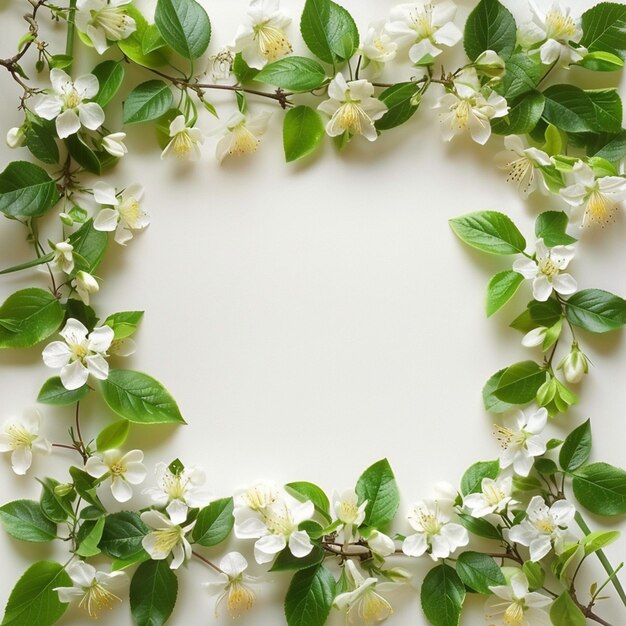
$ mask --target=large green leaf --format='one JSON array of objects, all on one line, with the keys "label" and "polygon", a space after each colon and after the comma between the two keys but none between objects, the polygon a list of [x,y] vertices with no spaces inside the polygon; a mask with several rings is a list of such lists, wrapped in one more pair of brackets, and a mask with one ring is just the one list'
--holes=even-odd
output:
[{"label": "large green leaf", "polygon": [[575,293],[566,303],[566,315],[570,323],[595,333],[604,333],[618,329],[626,324],[626,301],[620,297],[605,291],[596,289],[587,289]]},{"label": "large green leaf", "polygon": [[53,124],[46,120],[41,119],[30,113],[27,117],[28,123],[25,132],[25,145],[36,158],[47,164],[54,165],[58,164],[60,157]]},{"label": "large green leaf", "polygon": [[492,129],[494,133],[504,135],[519,134],[521,135],[530,133],[538,124],[544,111],[545,103],[545,97],[541,92],[534,91],[525,94],[510,104],[508,116],[495,120],[492,124]]},{"label": "large green leaf", "polygon": [[565,590],[553,603],[550,608],[550,617],[551,621],[554,626],[586,626],[587,620],[579,608],[574,602],[569,592]]},{"label": "large green leaf", "polygon": [[523,361],[515,364],[507,368],[501,376],[493,393],[498,399],[508,403],[520,405],[528,403],[535,399],[537,392],[546,379],[546,371],[533,361]]},{"label": "large green leaf", "polygon": [[163,626],[171,615],[175,606],[178,592],[178,580],[175,573],[170,569],[169,564],[166,560],[144,562],[137,569],[132,579],[130,587],[130,602],[133,619],[136,626]]},{"label": "large green leaf", "polygon": [[617,55],[622,59],[626,59],[626,6],[621,3],[602,2],[582,14],[582,22],[583,36],[580,43],[591,52],[602,51]]},{"label": "large green leaf", "polygon": [[535,90],[545,72],[545,68],[541,63],[538,55],[525,52],[519,52],[512,55],[506,62],[506,71],[500,82],[495,89],[509,101],[511,101],[528,92]]},{"label": "large green leaf", "polygon": [[489,282],[487,296],[487,315],[491,316],[506,304],[515,294],[525,279],[518,273],[511,270],[505,270],[495,275]]},{"label": "large green leaf", "polygon": [[336,592],[336,583],[330,571],[321,564],[320,565],[299,571],[295,574],[290,584],[285,600],[285,614],[288,626],[323,626],[328,618]]},{"label": "large green leaf", "polygon": [[593,513],[604,516],[614,516],[626,514],[626,471],[606,463],[595,463],[583,467],[575,471],[572,483],[575,496],[580,503]]},{"label": "large green leaf", "polygon": [[491,595],[490,587],[497,586],[506,585],[506,580],[501,569],[496,562],[491,556],[476,552],[469,551],[461,553],[458,557],[456,571],[463,583],[471,589],[479,593]]},{"label": "large green leaf", "polygon": [[430,570],[424,579],[420,594],[422,608],[429,622],[434,626],[458,626],[466,593],[465,586],[453,568],[445,564],[441,564]]},{"label": "large green leaf", "polygon": [[69,237],[69,241],[73,248],[76,264],[76,270],[83,270],[89,273],[93,273],[96,271],[103,259],[108,245],[108,233],[96,230],[93,225],[93,220],[91,218]]},{"label": "large green leaf", "polygon": [[0,175],[0,212],[10,217],[20,217],[24,218],[40,216],[44,214],[56,204],[60,197],[55,181],[41,167],[25,161],[14,161],[8,165]]},{"label": "large green leaf", "polygon": [[124,107],[123,111],[125,124],[131,124],[154,120],[160,117],[168,111],[172,105],[173,96],[170,87],[164,82],[160,80],[150,80],[139,85],[129,93],[124,103]]},{"label": "large green leaf", "polygon": [[450,226],[458,237],[467,244],[484,252],[500,255],[508,255],[522,253],[526,247],[526,241],[519,230],[508,216],[494,211],[482,211],[450,220]]},{"label": "large green leaf", "polygon": [[367,501],[364,524],[369,527],[379,529],[384,527],[392,521],[398,509],[400,498],[394,474],[388,461],[384,459],[367,468],[357,481],[356,492],[360,502]]},{"label": "large green leaf", "polygon": [[123,81],[125,73],[123,64],[117,62],[112,60],[108,60],[101,63],[94,68],[91,72],[98,78],[99,84],[99,91],[93,100],[103,107],[107,105],[117,93]]},{"label": "large green leaf", "polygon": [[477,462],[472,465],[464,474],[461,480],[461,493],[465,496],[469,494],[480,492],[483,479],[487,478],[494,479],[499,475],[500,469],[499,461],[495,461]]},{"label": "large green leaf", "polygon": [[591,422],[588,420],[572,431],[564,441],[559,454],[559,463],[562,469],[569,472],[575,471],[587,462],[591,453],[592,441]]},{"label": "large green leaf", "polygon": [[0,521],[8,534],[17,539],[22,541],[39,543],[53,541],[57,535],[56,525],[44,515],[38,502],[30,500],[17,500],[6,504],[0,508]]},{"label": "large green leaf", "polygon": [[148,534],[149,529],[141,520],[139,514],[125,511],[106,516],[102,535],[99,546],[104,553],[110,557],[117,559],[131,559],[144,552],[142,545],[142,540]]},{"label": "large green leaf", "polygon": [[319,147],[324,136],[324,124],[318,112],[310,107],[302,105],[290,109],[285,116],[283,131],[283,144],[286,162],[292,162],[302,158],[312,153]]},{"label": "large green leaf", "polygon": [[420,100],[416,97],[419,91],[419,85],[413,82],[405,82],[396,84],[386,89],[380,94],[379,99],[388,107],[388,111],[375,123],[376,127],[379,131],[392,129],[408,121],[415,113],[418,109]]},{"label": "large green leaf", "polygon": [[155,13],[155,23],[164,40],[177,52],[188,59],[196,59],[203,55],[209,44],[211,36],[211,26],[209,18],[203,7],[194,0],[158,0]]},{"label": "large green leaf", "polygon": [[514,17],[509,10],[497,0],[481,0],[470,14],[466,23],[464,35],[464,44],[466,52],[469,58],[474,61],[485,51],[492,50],[505,60],[510,57],[516,45],[517,29]]},{"label": "large green leaf", "polygon": [[281,88],[296,92],[305,92],[314,90],[320,87],[327,79],[326,72],[316,60],[298,56],[291,56],[266,65],[255,77],[254,80]]},{"label": "large green leaf", "polygon": [[231,531],[234,524],[233,511],[233,498],[224,498],[213,502],[199,512],[193,531],[193,538],[196,543],[206,547],[211,547],[219,544],[227,538]]}]

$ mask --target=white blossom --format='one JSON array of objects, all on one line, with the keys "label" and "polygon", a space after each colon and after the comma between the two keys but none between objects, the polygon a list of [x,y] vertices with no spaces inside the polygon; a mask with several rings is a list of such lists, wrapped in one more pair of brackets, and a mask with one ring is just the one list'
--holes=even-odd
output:
[{"label": "white blossom", "polygon": [[576,511],[574,506],[566,500],[558,500],[549,508],[541,496],[535,496],[529,504],[526,513],[526,518],[519,524],[509,529],[509,540],[529,548],[531,561],[536,562],[545,557],[554,546],[556,554],[561,553],[566,539],[569,535],[568,530],[569,524],[573,521]]},{"label": "white blossom", "polygon": [[121,158],[128,153],[128,150],[124,143],[127,134],[123,132],[118,132],[109,134],[102,138],[102,148],[113,157],[117,158]]},{"label": "white blossom", "polygon": [[486,620],[493,626],[551,626],[552,623],[545,609],[553,603],[550,597],[537,592],[529,592],[529,583],[524,573],[520,571],[513,574],[508,585],[496,586],[491,586],[490,589],[494,595],[487,600],[485,607]]},{"label": "white blossom", "polygon": [[24,475],[31,467],[33,455],[33,450],[47,453],[51,453],[51,444],[39,434],[41,415],[38,410],[29,410],[24,412],[22,418],[8,420],[0,433],[0,453],[11,453],[11,462],[13,471],[19,475]]},{"label": "white blossom", "polygon": [[359,527],[362,525],[365,518],[365,510],[368,503],[367,499],[359,505],[357,493],[353,490],[346,490],[341,495],[336,492],[333,496],[333,512],[338,525],[336,529],[337,533],[340,534],[342,542],[349,542],[353,541]]},{"label": "white blossom", "polygon": [[504,417],[504,425],[496,425],[495,429],[497,437],[503,449],[500,459],[501,468],[505,469],[512,466],[515,473],[527,477],[534,463],[534,458],[545,453],[546,449],[546,443],[540,435],[547,424],[548,414],[546,409],[542,407],[535,411],[518,411],[512,416]]},{"label": "white blossom", "polygon": [[8,147],[14,149],[20,147],[24,145],[25,139],[25,133],[22,127],[12,127],[7,133],[6,138],[6,142]]},{"label": "white blossom", "polygon": [[247,14],[248,20],[246,24],[240,25],[236,33],[232,48],[234,52],[241,53],[243,59],[251,68],[262,69],[266,63],[276,61],[292,52],[292,47],[285,31],[292,19],[280,11],[278,0],[252,0]]},{"label": "white blossom", "polygon": [[96,479],[110,478],[112,495],[120,503],[128,502],[132,497],[133,493],[132,485],[140,485],[146,479],[146,469],[142,462],[145,454],[140,450],[132,450],[125,454],[116,449],[104,451],[102,455],[92,455],[85,464],[85,471]]},{"label": "white blossom", "polygon": [[387,33],[383,21],[370,26],[361,46],[361,53],[364,59],[363,68],[369,68],[373,76],[378,76],[382,71],[385,64],[391,61],[396,57],[398,45]]},{"label": "white blossom", "polygon": [[227,156],[241,156],[256,152],[260,142],[260,138],[266,131],[271,114],[267,113],[262,113],[249,117],[239,112],[234,112],[225,125],[223,135],[218,142],[216,148],[216,157],[218,162],[222,163]]},{"label": "white blossom", "polygon": [[90,617],[96,619],[101,616],[102,612],[111,609],[115,603],[122,601],[121,596],[127,590],[129,582],[127,574],[121,571],[116,571],[109,573],[98,571],[92,566],[82,561],[77,561],[70,564],[66,570],[73,583],[71,587],[58,587],[54,589],[58,594],[60,602],[65,603],[78,602],[78,606],[86,611]]},{"label": "white blossom", "polygon": [[318,109],[330,117],[326,127],[327,134],[332,137],[339,136],[347,132],[351,135],[362,135],[370,141],[375,141],[378,137],[374,122],[379,119],[387,112],[388,108],[382,101],[374,97],[374,86],[368,81],[363,79],[347,82],[341,73],[338,73],[334,79],[330,82],[328,90],[329,99],[319,104]]},{"label": "white blossom", "polygon": [[78,271],[74,280],[72,280],[71,285],[77,292],[80,298],[85,305],[90,305],[90,296],[98,292],[99,290],[99,285],[95,277],[85,271]]},{"label": "white blossom", "polygon": [[94,197],[97,202],[105,207],[99,211],[94,220],[94,229],[101,231],[110,232],[115,231],[115,240],[119,245],[124,245],[134,237],[133,231],[142,230],[150,224],[150,218],[147,212],[142,208],[141,203],[144,191],[142,185],[134,184],[129,186],[118,193],[114,186],[104,182],[99,182],[94,185]]},{"label": "white blossom", "polygon": [[229,78],[232,72],[234,60],[234,55],[230,50],[224,49],[209,58],[208,62],[207,71],[211,76],[214,81],[225,80]]},{"label": "white blossom", "polygon": [[90,375],[99,380],[104,380],[108,378],[109,366],[105,358],[114,337],[114,331],[109,326],[102,326],[95,329],[90,333],[80,321],[70,318],[61,332],[64,342],[56,341],[49,344],[43,351],[44,364],[53,369],[60,369],[61,382],[66,389],[74,390],[83,386]]},{"label": "white blossom", "polygon": [[508,507],[518,503],[512,497],[512,479],[509,475],[508,477],[500,477],[497,479],[483,478],[481,482],[481,489],[479,492],[470,494],[464,497],[463,503],[473,517],[481,518],[494,513],[498,514],[504,512]]},{"label": "white blossom", "polygon": [[521,342],[524,347],[532,348],[537,347],[543,344],[546,338],[549,328],[541,326],[532,330],[525,334]]},{"label": "white blossom", "polygon": [[442,52],[442,46],[450,47],[456,45],[462,38],[462,34],[459,28],[453,23],[457,7],[453,2],[445,0],[441,2],[413,2],[399,5],[391,10],[386,28],[388,34],[402,47],[410,46],[409,57],[413,63],[432,60]]},{"label": "white blossom", "polygon": [[582,221],[581,226],[599,225],[604,226],[614,222],[620,203],[626,199],[626,178],[619,176],[607,176],[596,178],[591,167],[582,161],[578,161],[574,166],[573,173],[574,183],[560,190],[560,196],[570,205],[576,208],[572,217],[576,221]]},{"label": "white blossom", "polygon": [[507,182],[511,182],[517,186],[521,197],[526,198],[537,189],[537,179],[543,181],[542,175],[535,172],[540,166],[549,166],[551,162],[550,158],[545,152],[533,147],[527,147],[519,135],[507,135],[504,140],[505,150],[496,155],[496,163],[499,168],[507,172]]},{"label": "white blossom", "polygon": [[169,135],[171,139],[161,154],[162,159],[172,155],[180,159],[190,159],[195,160],[199,159],[201,155],[200,146],[204,141],[204,137],[200,129],[193,127],[188,127],[184,115],[179,115],[170,123],[169,130]]},{"label": "white blossom", "polygon": [[55,244],[53,250],[54,256],[51,263],[54,268],[67,274],[71,274],[74,268],[73,245],[68,242],[70,241],[64,241]]},{"label": "white blossom", "polygon": [[78,132],[82,126],[90,130],[96,130],[102,125],[105,119],[104,111],[100,105],[94,102],[86,102],[91,98],[95,97],[99,89],[98,79],[92,74],[80,76],[74,81],[62,70],[55,68],[50,71],[50,77],[53,94],[43,96],[35,105],[35,112],[41,117],[47,120],[55,120],[57,135],[62,139]]},{"label": "white blossom", "polygon": [[546,246],[542,239],[538,239],[535,246],[536,254],[534,258],[523,257],[515,260],[513,264],[513,270],[532,282],[533,296],[538,301],[545,301],[549,299],[553,291],[564,296],[571,295],[577,291],[577,282],[570,274],[564,272],[575,255],[575,250],[573,246],[557,246],[550,248]]},{"label": "white blossom", "polygon": [[194,528],[195,522],[184,526],[187,519],[187,510],[172,503],[167,509],[168,516],[156,510],[147,511],[141,514],[142,521],[153,530],[141,540],[143,547],[153,560],[165,560],[171,553],[173,557],[170,567],[173,570],[178,569],[183,563],[191,557],[192,549],[186,535]]},{"label": "white blossom", "polygon": [[134,19],[128,15],[125,6],[131,4],[132,0],[77,0],[75,18],[76,27],[88,36],[97,52],[102,55],[109,46],[109,41],[116,42],[127,38],[136,31],[136,24]]}]

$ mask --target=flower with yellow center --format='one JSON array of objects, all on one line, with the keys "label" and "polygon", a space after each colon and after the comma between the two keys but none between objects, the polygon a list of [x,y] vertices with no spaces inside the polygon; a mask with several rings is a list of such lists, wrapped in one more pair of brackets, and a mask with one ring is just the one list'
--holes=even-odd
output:
[{"label": "flower with yellow center", "polygon": [[120,450],[115,449],[106,451],[101,455],[92,455],[85,464],[85,470],[89,475],[99,479],[110,478],[112,495],[117,501],[123,503],[129,501],[133,494],[132,485],[142,484],[146,477],[146,470],[143,464],[144,455],[141,450],[133,450],[123,455]]},{"label": "flower with yellow center", "polygon": [[218,142],[216,148],[216,157],[219,163],[222,163],[225,158],[229,156],[242,156],[256,152],[260,143],[260,137],[265,133],[271,115],[268,113],[261,113],[248,118],[243,114],[239,112],[235,112],[229,119],[226,124],[224,130],[224,134]]},{"label": "flower with yellow center", "polygon": [[0,453],[11,453],[11,462],[13,471],[19,475],[24,475],[31,467],[33,456],[33,450],[50,453],[51,445],[47,440],[39,435],[40,421],[40,413],[36,410],[27,410],[20,419],[14,419],[7,421],[0,433]]},{"label": "flower with yellow center", "polygon": [[234,52],[241,53],[243,60],[252,68],[261,69],[269,62],[277,61],[293,51],[285,30],[292,20],[279,10],[279,0],[252,0],[247,14],[248,20],[246,24],[240,25],[236,33],[232,48]]},{"label": "flower with yellow center", "polygon": [[501,513],[507,509],[507,507],[518,503],[511,498],[512,490],[512,477],[502,477],[495,480],[490,478],[484,478],[481,483],[481,491],[477,493],[473,493],[465,496],[463,503],[473,517],[480,518],[493,513]]},{"label": "flower with yellow center", "polygon": [[193,529],[195,522],[184,526],[187,519],[187,508],[178,506],[173,502],[167,509],[167,515],[155,510],[147,511],[141,514],[141,518],[144,523],[153,529],[142,541],[142,546],[153,560],[166,560],[170,555],[174,556],[170,565],[171,570],[177,569],[192,556],[192,548],[186,536]]},{"label": "flower with yellow center", "polygon": [[350,542],[355,540],[358,535],[357,529],[363,524],[365,517],[365,512],[368,502],[367,500],[359,504],[358,497],[354,490],[346,490],[341,495],[335,493],[333,499],[333,509],[336,520],[339,524],[336,529],[340,536],[341,542]]},{"label": "flower with yellow center", "polygon": [[491,586],[490,589],[494,595],[488,599],[485,608],[486,618],[490,626],[551,626],[552,623],[545,609],[553,602],[550,598],[538,592],[529,592],[529,586],[527,578],[520,570],[512,574],[509,585]]},{"label": "flower with yellow center", "polygon": [[231,552],[223,557],[219,564],[220,572],[216,581],[203,584],[211,594],[218,594],[215,607],[215,616],[218,617],[219,608],[225,599],[230,616],[234,619],[239,617],[253,606],[256,599],[255,593],[248,586],[256,583],[257,579],[244,573],[248,567],[248,561],[238,552]]},{"label": "flower with yellow center", "polygon": [[69,243],[69,239],[55,244],[53,249],[54,257],[51,263],[52,267],[70,275],[74,269],[73,245]]},{"label": "flower with yellow center", "polygon": [[188,127],[184,115],[179,115],[170,123],[169,130],[170,140],[161,155],[161,160],[171,156],[184,160],[186,159],[197,160],[201,157],[200,144],[204,143],[204,136],[198,127]]},{"label": "flower with yellow center", "polygon": [[142,208],[141,203],[144,191],[141,185],[133,184],[119,192],[110,184],[100,181],[94,185],[93,192],[95,201],[104,207],[99,211],[94,220],[94,228],[99,231],[110,232],[115,232],[115,242],[123,246],[134,237],[133,231],[144,230],[150,223],[150,218],[147,212]]},{"label": "flower with yellow center", "polygon": [[516,135],[507,135],[504,140],[505,150],[496,155],[496,164],[498,168],[507,171],[507,181],[516,185],[521,196],[526,198],[537,189],[537,179],[542,180],[542,175],[535,172],[542,166],[549,166],[552,162],[546,153],[536,148],[526,146],[520,137]]},{"label": "flower with yellow center", "polygon": [[570,274],[564,272],[575,255],[575,250],[573,246],[556,246],[549,249],[540,238],[536,243],[535,250],[535,258],[523,257],[515,260],[513,264],[513,270],[532,282],[533,296],[536,300],[543,302],[549,299],[553,291],[564,296],[571,295],[577,291],[577,282]]},{"label": "flower with yellow center", "polygon": [[54,589],[58,594],[60,602],[65,603],[78,602],[78,606],[87,612],[90,618],[97,619],[105,611],[113,608],[114,604],[121,602],[121,596],[128,586],[128,576],[123,572],[119,571],[108,573],[96,570],[93,566],[78,560],[67,567],[67,572],[74,584],[70,587],[59,587]]},{"label": "flower with yellow center", "polygon": [[385,25],[382,21],[370,27],[363,41],[361,48],[361,52],[363,56],[363,67],[369,69],[372,76],[378,76],[382,71],[385,64],[391,61],[396,57],[398,45],[385,30]]},{"label": "flower with yellow center", "polygon": [[133,0],[77,0],[75,18],[77,29],[87,36],[99,54],[103,54],[109,46],[109,41],[119,41],[127,38],[136,31],[136,24],[134,19],[128,15],[125,6],[130,4]]},{"label": "flower with yellow center", "polygon": [[565,500],[559,500],[549,508],[541,496],[535,496],[529,503],[526,513],[526,518],[519,524],[511,528],[509,532],[509,540],[529,548],[531,561],[536,562],[545,557],[554,546],[557,555],[561,552],[568,536],[568,526],[573,521],[576,511],[574,506]]},{"label": "flower with yellow center", "polygon": [[376,140],[378,136],[374,122],[382,117],[388,110],[387,106],[380,100],[374,96],[374,86],[368,81],[363,79],[347,82],[342,74],[338,73],[334,79],[330,82],[328,90],[329,99],[319,105],[318,109],[330,117],[326,127],[327,134],[332,137],[340,136],[346,133],[350,136],[361,135],[370,141]]},{"label": "flower with yellow center", "polygon": [[591,167],[582,161],[578,161],[573,169],[573,183],[560,191],[561,196],[570,206],[575,207],[572,217],[573,221],[581,221],[581,227],[596,225],[603,227],[614,222],[620,205],[626,198],[626,178],[619,176],[602,176],[597,179]]}]

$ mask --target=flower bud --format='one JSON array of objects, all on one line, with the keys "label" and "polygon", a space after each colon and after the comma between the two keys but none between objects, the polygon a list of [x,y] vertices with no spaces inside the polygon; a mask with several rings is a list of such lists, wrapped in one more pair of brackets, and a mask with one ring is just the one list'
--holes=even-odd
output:
[{"label": "flower bud", "polygon": [[398,567],[394,567],[394,568],[384,571],[385,575],[393,582],[402,583],[408,582],[411,578],[411,574],[406,570]]},{"label": "flower bud", "polygon": [[589,364],[588,358],[582,353],[576,344],[573,344],[571,352],[563,358],[558,367],[558,369],[562,370],[565,378],[568,382],[574,384],[579,383],[588,372]]},{"label": "flower bud", "polygon": [[59,484],[54,487],[54,491],[55,495],[62,498],[68,495],[72,492],[74,488],[73,484],[69,483]]},{"label": "flower bud", "polygon": [[481,53],[474,63],[475,68],[485,75],[494,78],[501,78],[505,71],[505,62],[494,50],[487,50]]},{"label": "flower bud", "polygon": [[75,281],[72,281],[72,285],[77,291],[79,296],[85,305],[89,305],[90,299],[90,295],[97,293],[99,290],[99,285],[96,279],[90,274],[84,271],[79,271],[76,275]]},{"label": "flower bud", "polygon": [[74,225],[74,221],[70,215],[66,213],[63,212],[59,214],[59,218],[63,224],[70,227]]},{"label": "flower bud", "polygon": [[20,147],[24,144],[25,140],[25,134],[22,127],[12,127],[8,132],[6,136],[6,142],[9,147],[13,149]]},{"label": "flower bud", "polygon": [[122,158],[128,151],[128,150],[123,142],[126,137],[126,134],[122,132],[112,133],[102,138],[102,148],[113,157],[118,158]]}]

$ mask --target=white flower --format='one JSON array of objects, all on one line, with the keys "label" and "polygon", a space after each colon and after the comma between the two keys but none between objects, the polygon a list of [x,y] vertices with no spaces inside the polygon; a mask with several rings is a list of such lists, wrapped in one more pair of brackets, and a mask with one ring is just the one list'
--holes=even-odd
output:
[{"label": "white flower", "polygon": [[541,496],[535,496],[530,502],[526,512],[526,518],[519,524],[511,528],[509,532],[509,539],[514,542],[529,547],[531,561],[536,562],[540,560],[548,554],[554,545],[557,554],[561,553],[568,534],[568,527],[574,518],[576,511],[574,506],[565,500],[558,500],[549,508]]},{"label": "white flower", "polygon": [[128,586],[128,577],[126,573],[119,571],[109,573],[98,571],[92,566],[82,561],[77,561],[67,566],[67,571],[74,585],[70,587],[58,587],[54,589],[58,594],[61,603],[69,603],[77,600],[79,607],[85,610],[91,618],[97,619],[103,611],[111,609],[114,603],[121,602],[121,596]]},{"label": "white flower", "polygon": [[114,339],[111,345],[109,350],[109,354],[118,356],[123,357],[128,357],[136,352],[136,343],[131,337],[127,337],[122,339]]},{"label": "white flower", "polygon": [[534,458],[545,453],[547,445],[539,435],[544,429],[547,423],[548,414],[546,408],[540,408],[534,412],[517,411],[515,415],[506,417],[504,425],[495,427],[496,435],[503,449],[500,459],[502,469],[512,466],[516,474],[527,477],[534,463]]},{"label": "white flower", "polygon": [[384,621],[393,614],[393,609],[390,603],[376,591],[394,590],[399,585],[395,583],[379,583],[378,579],[371,577],[365,578],[358,569],[352,560],[347,560],[345,564],[347,578],[353,590],[338,595],[334,601],[334,605],[341,610],[346,610],[346,620],[348,624],[358,624],[373,625]]},{"label": "white flower", "polygon": [[44,438],[39,435],[40,421],[41,416],[38,410],[29,410],[24,412],[22,419],[8,420],[0,434],[0,453],[11,453],[12,470],[19,475],[25,475],[31,466],[33,449],[47,453],[51,453],[51,444]]},{"label": "white flower", "polygon": [[244,61],[252,68],[260,69],[264,67],[266,63],[276,61],[292,52],[292,48],[286,34],[285,30],[292,20],[279,10],[279,0],[252,0],[247,14],[249,22],[238,27],[232,47],[235,52],[240,52]]},{"label": "white flower", "polygon": [[85,305],[90,305],[90,295],[97,293],[99,290],[99,285],[96,279],[90,274],[84,271],[79,271],[76,275],[75,279],[71,281],[71,286],[75,288],[80,298]]},{"label": "white flower", "polygon": [[248,564],[247,560],[238,552],[232,552],[225,555],[221,560],[219,565],[220,571],[217,581],[203,584],[211,594],[219,594],[215,606],[215,616],[218,617],[218,610],[222,602],[226,600],[229,613],[234,620],[252,607],[256,598],[255,594],[248,586],[255,583],[257,579],[245,574]]},{"label": "white flower", "polygon": [[424,60],[429,61],[439,55],[442,51],[441,46],[455,46],[462,38],[462,33],[453,22],[456,12],[456,5],[452,2],[445,0],[441,2],[414,2],[397,6],[391,10],[388,23],[386,29],[390,36],[402,46],[410,46],[409,57],[413,63],[418,63]]},{"label": "white flower", "polygon": [[385,31],[385,26],[382,21],[370,27],[362,43],[361,50],[364,60],[364,67],[370,67],[372,75],[376,76],[380,74],[385,64],[391,61],[396,57],[398,45]]},{"label": "white flower", "polygon": [[146,477],[146,469],[142,462],[145,454],[140,450],[133,450],[123,455],[120,450],[114,449],[105,451],[102,455],[92,455],[85,464],[85,470],[89,475],[99,479],[106,477],[111,478],[111,491],[114,498],[121,503],[127,502],[131,499],[133,494],[132,485],[142,484]]},{"label": "white flower", "polygon": [[440,500],[426,500],[416,503],[410,511],[407,518],[411,527],[417,532],[406,537],[403,543],[402,550],[408,556],[419,557],[427,553],[434,560],[448,558],[456,549],[469,544],[469,536],[467,530],[459,524],[451,522],[451,516],[453,512],[452,503],[447,499]]},{"label": "white flower", "polygon": [[200,158],[201,154],[199,144],[204,143],[204,137],[200,129],[193,127],[188,127],[184,116],[179,114],[171,123],[169,129],[169,135],[171,139],[161,154],[161,158],[164,159],[171,155],[181,159],[189,159],[196,160]]},{"label": "white flower", "polygon": [[484,478],[481,483],[481,491],[477,493],[473,493],[465,496],[463,503],[473,517],[480,518],[495,513],[501,513],[511,505],[518,503],[511,498],[512,490],[512,477],[501,477],[495,480],[490,478]]},{"label": "white flower", "polygon": [[24,144],[25,140],[25,135],[24,131],[22,127],[12,127],[7,133],[6,138],[6,142],[9,148],[14,149],[20,147]]},{"label": "white flower", "polygon": [[346,490],[340,496],[337,492],[333,496],[333,509],[336,520],[339,524],[336,529],[341,535],[343,542],[349,542],[353,540],[357,530],[362,524],[365,518],[365,512],[368,502],[367,500],[359,505],[358,500],[358,496],[354,490]]},{"label": "white flower", "polygon": [[174,501],[178,501],[186,507],[199,508],[207,505],[211,500],[211,496],[205,488],[206,476],[205,472],[199,468],[187,468],[176,474],[172,473],[168,465],[164,463],[158,463],[155,468],[157,487],[145,490],[145,494],[150,495],[153,501],[157,506],[166,507]]},{"label": "white flower", "polygon": [[454,82],[454,92],[449,92],[442,96],[435,108],[443,109],[440,118],[443,128],[443,139],[449,141],[458,134],[465,132],[469,132],[473,140],[482,145],[486,143],[491,135],[491,120],[506,116],[509,110],[506,99],[491,90],[487,98],[483,95],[478,77],[474,68],[465,69]]},{"label": "white flower", "polygon": [[626,179],[620,176],[606,176],[596,179],[591,167],[580,160],[573,167],[574,184],[560,190],[560,195],[570,205],[579,209],[573,217],[577,222],[582,212],[582,227],[594,224],[603,226],[615,221],[618,206],[626,197]]},{"label": "white flower", "polygon": [[93,191],[95,200],[100,204],[106,207],[101,210],[94,220],[94,229],[101,231],[110,232],[115,231],[115,240],[119,245],[124,245],[133,238],[133,231],[145,229],[150,223],[150,217],[142,208],[140,203],[144,192],[142,185],[134,184],[129,186],[119,193],[112,185],[104,182],[99,182],[94,185]]},{"label": "white flower", "polygon": [[62,70],[55,68],[49,74],[54,95],[43,96],[35,106],[35,112],[41,117],[48,120],[56,119],[56,128],[59,138],[65,138],[79,131],[82,125],[90,130],[95,130],[101,126],[105,119],[104,112],[100,105],[94,102],[84,102],[96,95],[99,89],[98,79],[92,74],[80,76],[74,81]]},{"label": "white flower", "polygon": [[373,530],[368,536],[366,540],[369,548],[371,552],[378,556],[383,557],[389,556],[395,552],[396,548],[394,540],[387,535],[377,530]]},{"label": "white flower", "polygon": [[229,119],[225,125],[224,134],[218,142],[216,148],[216,158],[220,164],[228,156],[241,156],[247,154],[254,153],[257,149],[260,142],[259,137],[265,133],[271,114],[267,113],[258,114],[249,118],[239,112],[235,112]]},{"label": "white flower", "polygon": [[533,0],[528,0],[533,14],[533,21],[521,25],[518,34],[519,42],[525,50],[542,43],[538,50],[543,64],[550,65],[560,60],[563,65],[567,66],[569,62],[575,62],[582,59],[581,53],[570,46],[570,42],[578,43],[582,36],[582,30],[578,20],[573,19],[570,15],[569,9],[561,10],[558,0],[553,2],[551,8],[545,13]]},{"label": "white flower", "polygon": [[112,133],[102,138],[102,148],[113,157],[121,158],[128,153],[128,150],[124,143],[127,134],[123,132],[118,132],[116,133]]},{"label": "white flower", "polygon": [[171,553],[173,557],[170,568],[177,569],[192,556],[192,548],[186,536],[193,528],[196,522],[183,526],[187,518],[187,509],[170,505],[167,510],[169,516],[154,510],[147,511],[141,514],[142,521],[154,530],[144,537],[142,541],[143,547],[153,560],[165,560]]},{"label": "white flower", "polygon": [[496,161],[497,167],[507,172],[507,182],[511,182],[517,185],[520,195],[526,198],[537,189],[537,178],[542,179],[541,175],[537,176],[535,170],[542,166],[547,166],[551,164],[551,160],[547,154],[539,149],[525,146],[522,138],[516,135],[505,136],[504,143],[506,150],[496,154]]},{"label": "white flower", "polygon": [[301,523],[312,518],[314,514],[314,504],[310,501],[299,503],[285,494],[279,494],[270,486],[260,485],[238,495],[235,500],[234,516],[235,520],[234,531],[236,537],[243,539],[256,539],[254,551],[256,561],[260,564],[267,563],[288,546],[291,553],[297,558],[302,558],[308,555],[313,548],[310,538],[306,532],[298,529]]},{"label": "white flower", "polygon": [[48,367],[61,370],[60,375],[63,386],[69,390],[74,390],[84,386],[90,374],[100,380],[108,379],[109,367],[105,357],[114,337],[114,331],[108,326],[97,327],[90,334],[86,327],[77,319],[69,318],[60,334],[66,342],[56,341],[51,343],[43,350],[43,360]]},{"label": "white flower", "polygon": [[575,250],[573,246],[556,246],[552,248],[547,248],[541,238],[536,243],[536,252],[535,259],[525,257],[516,259],[513,265],[513,270],[532,282],[533,296],[537,301],[548,301],[553,291],[561,295],[571,295],[577,291],[577,283],[571,275],[563,272],[575,255]]},{"label": "white flower", "polygon": [[589,361],[585,354],[580,351],[577,344],[573,344],[571,352],[566,355],[558,365],[558,369],[562,369],[565,379],[570,383],[575,384],[579,383],[588,372],[589,368]]},{"label": "white flower", "polygon": [[553,603],[550,598],[538,592],[529,592],[529,584],[525,575],[520,571],[511,576],[510,585],[492,586],[490,588],[494,595],[487,600],[485,607],[486,618],[492,626],[551,626],[552,622],[544,609]]},{"label": "white flower", "polygon": [[119,41],[127,38],[136,31],[136,24],[134,19],[128,15],[124,6],[130,4],[133,0],[77,0],[75,19],[77,28],[88,36],[98,53],[103,54],[109,46],[108,41]]},{"label": "white flower", "polygon": [[543,344],[545,340],[549,329],[546,327],[539,327],[532,330],[525,334],[523,338],[521,344],[525,347],[531,348],[539,346]]},{"label": "white flower", "polygon": [[347,132],[351,135],[362,135],[371,142],[377,139],[377,133],[374,122],[379,119],[387,112],[388,108],[383,102],[374,97],[374,86],[367,80],[359,80],[347,82],[341,73],[338,73],[334,79],[330,82],[328,90],[329,99],[319,105],[317,109],[331,117],[325,129],[327,134],[332,137],[339,136]]},{"label": "white flower", "polygon": [[73,246],[67,241],[56,243],[53,250],[54,256],[51,263],[55,268],[69,275],[74,270]]}]

